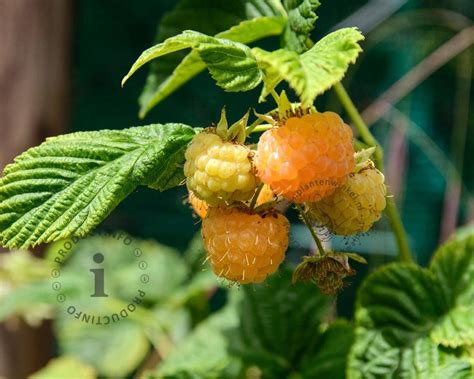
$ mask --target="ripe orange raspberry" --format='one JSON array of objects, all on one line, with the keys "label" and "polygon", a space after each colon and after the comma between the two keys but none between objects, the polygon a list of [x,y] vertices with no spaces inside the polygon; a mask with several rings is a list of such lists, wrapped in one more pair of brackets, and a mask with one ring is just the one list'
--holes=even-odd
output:
[{"label": "ripe orange raspberry", "polygon": [[250,149],[243,145],[224,141],[216,134],[210,131],[205,131],[198,134],[193,140],[185,153],[186,162],[184,168],[184,173],[187,179],[186,183],[189,190],[193,191],[196,196],[212,205],[216,205],[225,201],[241,201],[248,200],[253,195],[257,185],[257,181],[250,156]]},{"label": "ripe orange raspberry", "polygon": [[324,112],[305,115],[301,117],[291,117],[281,126],[267,131],[261,136],[258,146],[255,162],[260,179],[271,187],[275,193],[297,203],[308,201],[317,201],[331,194],[338,187],[345,182],[349,173],[354,169],[355,163],[353,156],[354,152],[352,144],[352,131],[342,120],[338,115],[332,112]]},{"label": "ripe orange raspberry", "polygon": [[[209,208],[209,204],[203,200],[196,197],[192,191],[189,191],[188,202],[192,207],[194,211],[201,219],[205,217]],[[259,194],[256,202],[256,206],[269,202],[273,200],[275,196],[268,185],[263,185],[263,186]]]},{"label": "ripe orange raspberry", "polygon": [[189,204],[190,204],[194,211],[201,219],[205,217],[207,213],[209,206],[210,205],[203,200],[202,200],[196,197],[192,191],[189,191],[188,200]]},{"label": "ripe orange raspberry", "polygon": [[308,203],[309,214],[311,218],[324,225],[335,234],[342,235],[351,235],[368,231],[376,221],[380,219],[382,212],[385,208],[386,204],[386,188],[384,182],[384,177],[382,173],[374,167],[373,163],[369,161],[368,165],[358,172],[351,174],[345,184],[340,187],[331,195],[318,202],[312,203]]},{"label": "ripe orange raspberry", "polygon": [[212,207],[203,221],[202,228],[202,235],[208,259],[213,270],[216,275],[242,284],[262,282],[269,275],[275,272],[284,259],[289,237],[289,223],[285,216],[275,212],[263,214],[252,213],[248,208],[244,209],[235,207],[219,208]]}]

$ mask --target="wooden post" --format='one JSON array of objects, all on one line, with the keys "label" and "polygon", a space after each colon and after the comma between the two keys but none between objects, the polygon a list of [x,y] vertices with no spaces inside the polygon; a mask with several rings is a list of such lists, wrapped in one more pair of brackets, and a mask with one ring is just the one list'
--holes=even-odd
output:
[{"label": "wooden post", "polygon": [[[40,143],[46,137],[63,132],[68,121],[69,106],[72,11],[73,0],[0,0],[0,170],[17,155],[26,149]],[[48,323],[43,324],[40,328],[34,329],[21,322],[8,322],[0,325],[0,376],[11,379],[22,378],[44,366],[51,356],[53,345],[52,335]]]}]

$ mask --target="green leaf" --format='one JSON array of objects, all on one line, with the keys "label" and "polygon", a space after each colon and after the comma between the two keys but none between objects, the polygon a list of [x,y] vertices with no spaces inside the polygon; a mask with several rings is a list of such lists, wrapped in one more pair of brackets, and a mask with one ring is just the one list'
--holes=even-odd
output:
[{"label": "green leaf", "polygon": [[348,379],[360,379],[365,378],[369,379],[382,378],[393,378],[393,375],[399,363],[400,357],[400,349],[389,344],[383,337],[381,331],[372,330],[361,327],[357,327],[355,335],[355,342],[352,347],[350,352],[347,373]]},{"label": "green leaf", "polygon": [[442,297],[446,303],[448,311],[444,315],[441,321],[434,328],[431,333],[432,340],[443,345],[451,347],[457,347],[463,345],[470,345],[474,344],[474,234],[467,235],[463,238],[454,239],[439,249],[431,262],[430,269],[436,277],[441,289]]},{"label": "green leaf", "polygon": [[200,44],[198,49],[201,59],[205,62],[212,77],[220,87],[229,92],[234,92],[247,91],[253,89],[261,82],[263,75],[257,64],[256,60],[251,51],[246,45],[241,44],[222,39],[217,39],[213,42]]},{"label": "green leaf", "polygon": [[265,71],[264,87],[260,101],[264,99],[268,94],[281,80],[285,80],[301,99],[304,106],[310,106],[318,95],[323,93],[342,79],[346,72],[350,63],[355,61],[361,49],[358,42],[364,39],[361,33],[355,28],[345,28],[336,31],[324,37],[309,50],[300,56],[295,52],[282,49],[270,52],[257,48],[252,50],[257,59],[259,66]]},{"label": "green leaf", "polygon": [[441,247],[435,256],[429,270],[410,264],[395,263],[384,267],[368,277],[359,291],[357,302],[356,315],[357,328],[356,340],[351,353],[350,378],[390,377],[429,378],[462,377],[470,366],[464,359],[458,357],[451,348],[470,345],[474,343],[472,314],[474,314],[474,235],[471,234],[451,241]]},{"label": "green leaf", "polygon": [[[198,5],[194,0],[181,0],[174,9],[163,17],[159,25],[159,32],[156,39],[157,44],[188,29],[246,44],[268,36],[281,34],[286,23],[286,19],[283,15],[285,11],[278,0],[239,0],[227,1],[201,0]],[[143,91],[139,99],[140,107],[140,117],[144,117],[146,113],[161,101],[206,68],[198,53],[194,51],[185,56],[181,54],[174,54],[153,62]]]},{"label": "green leaf", "polygon": [[306,357],[302,364],[301,374],[303,378],[322,379],[330,378],[333,379],[345,379],[346,362],[353,339],[353,326],[347,322],[342,320],[335,320],[320,337],[313,352],[306,352]]},{"label": "green leaf", "polygon": [[38,326],[45,319],[53,317],[53,305],[55,300],[52,293],[50,283],[45,283],[46,279],[50,278],[51,272],[53,265],[42,259],[35,257],[31,252],[21,251],[11,251],[8,253],[0,254],[0,322],[11,316],[21,316],[29,325]]},{"label": "green leaf", "polygon": [[314,11],[320,6],[320,2],[317,0],[284,0],[283,3],[288,15],[288,22],[283,37],[284,44],[287,49],[301,53],[307,50],[308,44],[311,43],[309,39],[311,32],[314,28],[314,24],[318,17]]},{"label": "green leaf", "polygon": [[85,364],[79,360],[71,356],[62,356],[62,357],[53,359],[43,368],[30,376],[29,379],[62,379],[67,378],[90,379],[95,379],[96,375],[95,370],[91,367]]},{"label": "green leaf", "polygon": [[440,286],[435,277],[428,270],[409,264],[397,264],[388,265],[371,275],[364,284],[359,294],[358,301],[360,311],[358,320],[361,325],[365,325],[382,330],[386,339],[393,344],[399,346],[405,346],[409,345],[419,338],[429,334],[433,326],[439,321],[441,316],[447,311],[447,305],[443,298]]},{"label": "green leaf", "polygon": [[264,284],[256,286],[243,286],[245,296],[240,308],[240,321],[241,327],[240,334],[242,339],[240,353],[249,364],[257,364],[262,371],[264,377],[278,377],[284,374],[291,367],[298,367],[305,352],[311,352],[315,349],[320,333],[319,328],[329,309],[331,298],[322,296],[313,285],[301,284],[291,286],[291,270],[285,269],[279,271],[279,275],[274,275]]},{"label": "green leaf", "polygon": [[184,49],[191,48],[199,54],[200,59],[204,62],[215,81],[225,90],[230,92],[245,91],[255,88],[262,81],[262,74],[250,49],[246,45],[225,39],[212,37],[193,31],[185,31],[179,35],[169,38],[163,42],[143,52],[142,54],[133,65],[129,72],[122,80],[122,85],[141,67],[148,62],[167,54]]},{"label": "green leaf", "polygon": [[162,191],[178,184],[183,178],[182,167],[185,148],[196,132],[189,126],[180,124],[155,124],[123,130],[106,130],[95,132],[81,132],[50,138],[39,146],[30,149],[16,158],[15,162],[5,167],[4,176],[0,181],[0,242],[7,247],[26,247],[74,236],[85,236],[106,217],[127,196],[139,185],[146,185]]},{"label": "green leaf", "polygon": [[195,330],[164,360],[159,365],[155,375],[153,377],[161,378],[165,377],[182,378],[228,378],[232,377],[228,371],[234,365],[238,365],[236,358],[231,356],[229,352],[229,348],[232,341],[231,335],[234,329],[238,324],[238,318],[235,303],[231,302],[221,310],[214,314],[197,326]]},{"label": "green leaf", "polygon": [[147,354],[150,345],[140,325],[129,320],[123,320],[106,326],[102,325],[92,325],[81,322],[64,312],[61,317],[56,323],[56,332],[58,337],[60,350],[63,354],[76,357],[85,363],[95,368],[99,374],[108,377],[125,377],[135,369]]},{"label": "green leaf", "polygon": [[[263,377],[286,377],[293,370],[321,375],[328,373],[343,373],[345,359],[351,341],[352,329],[347,323],[337,322],[321,334],[320,328],[329,308],[332,299],[320,295],[313,285],[303,285],[291,286],[291,270],[282,269],[269,280],[266,285],[245,286],[238,290],[232,289],[228,291],[228,302],[224,308],[200,324],[158,367],[156,372],[150,373],[151,377],[158,378],[168,377],[179,378],[242,378],[241,369],[258,368]],[[343,344],[338,340],[343,334],[345,340]]]}]

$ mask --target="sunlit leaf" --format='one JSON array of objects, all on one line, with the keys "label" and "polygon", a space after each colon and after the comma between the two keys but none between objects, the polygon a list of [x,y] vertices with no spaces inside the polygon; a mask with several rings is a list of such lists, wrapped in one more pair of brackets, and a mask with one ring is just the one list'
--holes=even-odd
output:
[{"label": "sunlit leaf", "polygon": [[326,91],[343,78],[350,64],[354,62],[362,50],[358,42],[364,39],[361,33],[355,28],[345,28],[336,31],[326,36],[319,41],[309,50],[301,55],[296,52],[282,49],[270,52],[254,47],[253,52],[257,59],[259,65],[265,72],[265,80],[261,100],[265,98],[268,94],[280,81],[285,80],[301,99],[305,106],[312,105],[316,97]]}]

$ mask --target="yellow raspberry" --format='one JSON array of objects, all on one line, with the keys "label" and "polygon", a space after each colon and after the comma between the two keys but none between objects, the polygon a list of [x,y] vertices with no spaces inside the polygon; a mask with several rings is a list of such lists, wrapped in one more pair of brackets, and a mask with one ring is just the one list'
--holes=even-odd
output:
[{"label": "yellow raspberry", "polygon": [[184,168],[184,172],[188,189],[193,192],[200,199],[212,205],[216,205],[223,202],[244,201],[252,197],[257,185],[257,181],[250,156],[250,149],[246,146],[224,141],[217,135],[207,130],[198,134],[191,143],[185,153],[186,162]]},{"label": "yellow raspberry", "polygon": [[[190,204],[194,211],[201,219],[205,217],[209,208],[209,204],[203,200],[196,197],[192,191],[189,191],[188,200],[189,204]],[[256,206],[272,201],[274,199],[275,195],[267,185],[263,185],[263,186],[259,194],[256,202]]]},{"label": "yellow raspberry", "polygon": [[248,208],[226,207],[211,207],[202,225],[202,235],[209,262],[215,274],[220,277],[243,284],[250,283],[258,283],[264,281],[267,276],[275,272],[284,259],[289,239],[289,223],[285,216],[275,212],[271,212],[263,214],[252,213]]},{"label": "yellow raspberry", "polygon": [[386,190],[383,174],[375,168],[371,161],[367,166],[360,171],[350,175],[346,183],[340,187],[331,195],[317,202],[312,203],[308,203],[309,214],[311,218],[324,225],[335,234],[345,236],[368,231],[375,222],[379,220],[386,205]]},{"label": "yellow raspberry", "polygon": [[338,187],[346,181],[348,175],[355,168],[354,153],[352,142],[352,131],[342,120],[338,115],[332,112],[307,114],[301,117],[291,117],[282,126],[266,131],[259,140],[255,162],[259,177],[264,183],[268,184],[275,193],[284,197],[293,202],[300,203],[307,201],[317,201],[331,194]]}]

